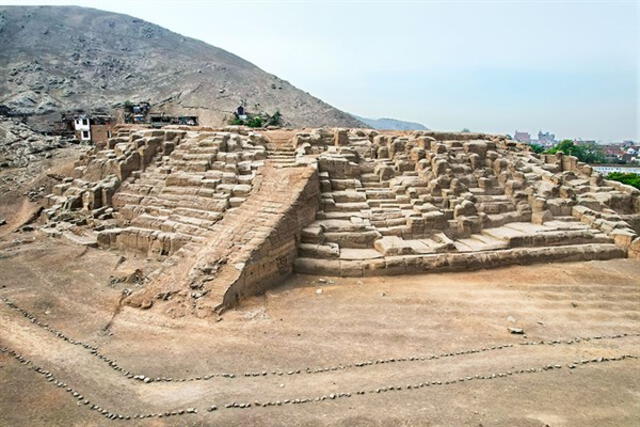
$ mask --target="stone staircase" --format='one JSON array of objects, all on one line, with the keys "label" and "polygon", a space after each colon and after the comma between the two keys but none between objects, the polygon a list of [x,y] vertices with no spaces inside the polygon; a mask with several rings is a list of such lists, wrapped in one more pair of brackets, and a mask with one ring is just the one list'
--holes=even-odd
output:
[{"label": "stone staircase", "polygon": [[236,305],[241,298],[260,293],[278,283],[292,271],[301,229],[313,220],[317,207],[318,185],[316,169],[312,167],[282,168],[269,164],[259,170],[253,187],[245,202],[230,211],[214,225],[204,245],[187,244],[168,259],[167,266],[152,276],[146,287],[129,298],[126,303],[134,306],[149,307],[157,300],[169,301],[164,309],[172,316],[180,316],[190,312],[205,316]]},{"label": "stone staircase", "polygon": [[296,167],[296,155],[294,147],[282,146],[277,146],[279,147],[274,147],[267,150],[267,159],[277,168]]},{"label": "stone staircase", "polygon": [[278,131],[280,132],[268,132],[264,135],[267,141],[266,145],[267,151],[267,158],[275,168],[297,167],[296,160],[296,149],[292,142],[292,135],[288,132]]},{"label": "stone staircase", "polygon": [[55,186],[52,193],[46,197],[47,208],[43,211],[46,220],[54,220],[61,215],[80,211],[91,217],[99,217],[106,209],[111,208],[113,196],[123,182],[129,180],[151,165],[156,158],[171,152],[184,136],[185,132],[177,131],[139,130],[126,127],[116,131],[116,135],[104,144],[95,147],[87,153],[82,155],[75,165],[73,177],[67,177],[62,183]]},{"label": "stone staircase", "polygon": [[131,177],[114,197],[113,201],[121,227],[104,231],[99,234],[99,241],[105,247],[116,247],[122,249],[132,249],[159,255],[170,255],[189,242],[203,243],[211,237],[214,224],[222,218],[227,210],[240,206],[249,194],[257,169],[263,165],[266,151],[263,146],[227,132],[189,135],[171,155],[160,158],[154,166]]}]

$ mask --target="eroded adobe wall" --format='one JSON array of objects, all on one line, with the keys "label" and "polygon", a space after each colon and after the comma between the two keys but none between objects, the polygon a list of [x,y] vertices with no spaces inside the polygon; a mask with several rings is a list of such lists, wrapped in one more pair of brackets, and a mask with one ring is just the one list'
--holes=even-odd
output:
[{"label": "eroded adobe wall", "polygon": [[313,167],[291,169],[287,187],[289,191],[273,192],[271,203],[265,203],[265,208],[271,210],[275,220],[275,224],[263,241],[246,262],[239,279],[226,291],[223,302],[224,307],[233,307],[240,300],[249,296],[260,294],[270,288],[282,283],[285,278],[292,273],[302,229],[314,221],[318,210],[320,189],[317,169]]}]

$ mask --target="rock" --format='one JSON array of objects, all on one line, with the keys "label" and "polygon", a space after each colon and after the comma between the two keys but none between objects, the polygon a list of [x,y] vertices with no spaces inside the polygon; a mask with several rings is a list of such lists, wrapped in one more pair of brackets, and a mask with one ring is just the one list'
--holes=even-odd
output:
[{"label": "rock", "polygon": [[522,328],[518,328],[510,327],[508,329],[511,334],[517,334],[521,335],[524,334],[524,330]]}]

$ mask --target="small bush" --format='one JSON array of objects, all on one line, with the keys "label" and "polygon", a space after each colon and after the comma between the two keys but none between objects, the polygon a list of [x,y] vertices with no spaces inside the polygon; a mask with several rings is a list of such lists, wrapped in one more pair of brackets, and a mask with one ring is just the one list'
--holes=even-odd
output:
[{"label": "small bush", "polygon": [[632,186],[640,190],[640,174],[634,173],[611,172],[607,175],[606,179],[617,181],[622,183],[628,185]]},{"label": "small bush", "polygon": [[263,127],[264,122],[262,118],[263,117],[257,116],[253,117],[252,117],[248,120],[247,121],[246,125],[253,128],[258,128]]},{"label": "small bush", "polygon": [[274,114],[274,115],[270,117],[267,121],[266,126],[281,126],[282,122],[282,116],[278,109]]},{"label": "small bush", "polygon": [[544,152],[545,151],[545,147],[541,145],[537,144],[530,144],[530,146],[535,153],[540,154]]}]

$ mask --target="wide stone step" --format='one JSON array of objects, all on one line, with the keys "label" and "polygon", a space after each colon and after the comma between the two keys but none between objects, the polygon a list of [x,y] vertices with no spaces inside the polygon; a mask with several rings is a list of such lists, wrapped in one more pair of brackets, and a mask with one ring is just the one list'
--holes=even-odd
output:
[{"label": "wide stone step", "polygon": [[114,195],[112,199],[112,203],[115,208],[119,208],[128,205],[138,205],[146,196],[143,194],[131,193],[124,191],[119,191]]},{"label": "wide stone step", "polygon": [[367,203],[370,208],[377,208],[389,206],[392,207],[396,206],[399,207],[399,205],[396,200],[395,198],[393,199],[379,199],[367,200]]},{"label": "wide stone step", "polygon": [[387,219],[387,218],[380,220],[375,220],[373,218],[370,222],[372,226],[379,227],[390,227],[402,225],[407,225],[407,217],[400,216],[395,218],[391,217]]},{"label": "wide stone step", "polygon": [[172,211],[176,215],[204,220],[210,222],[214,222],[220,220],[223,216],[221,212],[215,212],[183,207],[178,207]]},{"label": "wide stone step", "polygon": [[280,153],[276,154],[272,153],[267,153],[267,158],[271,160],[277,159],[294,160],[295,158],[295,153]]},{"label": "wide stone step", "polygon": [[364,182],[362,183],[362,187],[366,190],[385,189],[389,188],[389,183],[387,182]]},{"label": "wide stone step", "polygon": [[481,202],[476,204],[477,211],[489,214],[497,214],[515,211],[516,207],[512,202],[508,201],[493,201],[489,202]]},{"label": "wide stone step", "polygon": [[374,241],[381,237],[381,234],[375,230],[368,230],[364,231],[340,232],[324,232],[323,234],[326,242],[337,243],[340,248],[372,248]]},{"label": "wide stone step", "polygon": [[572,244],[601,243],[612,243],[613,240],[597,230],[592,230],[580,223],[573,223],[577,226],[572,229],[563,229],[558,227],[568,224],[563,222],[550,225],[541,225],[526,223],[512,223],[501,227],[493,228],[489,228],[482,230],[481,235],[506,242],[509,247],[530,247],[553,246]]},{"label": "wide stone step", "polygon": [[365,189],[366,198],[370,201],[373,200],[396,200],[396,193],[388,189]]},{"label": "wide stone step", "polygon": [[376,174],[370,173],[366,173],[361,175],[361,181],[363,184],[368,183],[380,183],[380,177]]},{"label": "wide stone step", "polygon": [[486,228],[494,228],[502,226],[506,224],[514,223],[523,221],[530,220],[530,215],[525,213],[520,213],[516,211],[510,211],[497,214],[487,214],[487,221],[485,225]]},{"label": "wide stone step", "polygon": [[334,243],[329,243],[325,245],[310,243],[301,243],[298,247],[299,256],[305,257],[318,258],[324,258],[328,259],[333,258],[338,258],[340,254],[340,249],[338,245]]},{"label": "wide stone step", "polygon": [[345,203],[335,203],[335,206],[330,209],[334,211],[349,212],[360,212],[358,211],[369,209],[369,205],[364,202],[349,202]]},{"label": "wide stone step", "polygon": [[334,200],[336,204],[343,203],[361,203],[366,202],[366,196],[364,193],[354,190],[345,190],[341,191],[335,191],[328,193],[322,193],[321,197],[328,197]]},{"label": "wide stone step", "polygon": [[360,218],[364,216],[359,212],[353,212],[331,211],[326,212],[324,211],[318,211],[315,217],[319,220],[324,219],[349,219],[353,217],[357,217]]},{"label": "wide stone step", "polygon": [[151,197],[151,196],[144,200],[144,204],[161,206],[167,208],[173,209],[178,208],[190,208],[218,212],[224,212],[229,206],[229,200],[226,198],[208,198],[196,196],[186,196],[178,194],[163,194],[156,197]]},{"label": "wide stone step", "polygon": [[189,152],[191,153],[185,153],[181,155],[181,160],[186,161],[202,161],[213,162],[216,158],[217,152],[215,153]]},{"label": "wide stone step", "polygon": [[143,183],[137,181],[134,183],[127,183],[121,187],[120,191],[132,194],[136,194],[145,195],[152,193],[157,193],[161,188],[161,186],[155,185],[151,185]]},{"label": "wide stone step", "polygon": [[[168,220],[187,225],[198,227],[205,230],[212,226],[216,221],[205,219],[184,215],[181,215],[176,213],[169,216]],[[222,215],[218,214],[220,217]]]},{"label": "wide stone step", "polygon": [[174,216],[173,218],[165,217],[158,217],[148,214],[143,214],[135,218],[131,223],[131,227],[134,227],[143,229],[158,230],[164,232],[178,232],[178,233],[190,236],[206,236],[208,224],[204,227],[194,222],[198,219],[190,219],[186,217]]},{"label": "wide stone step", "polygon": [[583,244],[548,247],[520,248],[461,253],[444,253],[413,255],[385,256],[376,258],[347,260],[341,258],[337,259],[321,259],[305,257],[300,257],[295,260],[294,268],[297,273],[330,276],[353,277],[392,275],[405,274],[416,274],[428,272],[455,271],[467,271],[505,266],[555,262],[571,262],[597,260],[604,260],[625,257],[625,251],[612,244]]},{"label": "wide stone step", "polygon": [[472,252],[494,250],[509,248],[509,242],[504,240],[487,235],[475,234],[468,238],[456,240],[453,243],[458,252]]},{"label": "wide stone step", "polygon": [[216,199],[227,199],[229,193],[224,191],[220,191],[219,188],[191,187],[171,186],[163,188],[159,194],[159,197],[163,197],[169,195],[175,195],[190,196],[207,198]]},{"label": "wide stone step", "polygon": [[211,162],[205,160],[191,161],[181,161],[175,160],[171,165],[172,169],[177,170],[189,171],[198,172],[204,172],[211,169]]}]

